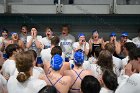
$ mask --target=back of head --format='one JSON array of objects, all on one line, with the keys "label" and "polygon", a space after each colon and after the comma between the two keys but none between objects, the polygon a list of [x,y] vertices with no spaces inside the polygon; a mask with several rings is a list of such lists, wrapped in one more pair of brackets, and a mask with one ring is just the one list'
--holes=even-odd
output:
[{"label": "back of head", "polygon": [[52,69],[56,71],[60,70],[63,64],[63,60],[61,56],[59,54],[55,54],[52,58],[51,61],[51,65]]},{"label": "back of head", "polygon": [[108,69],[113,70],[113,63],[112,54],[107,50],[102,50],[99,55],[97,63],[101,68],[103,70],[104,69]]},{"label": "back of head", "polygon": [[52,58],[55,54],[59,54],[61,57],[62,53],[62,50],[60,46],[56,46],[52,48],[51,52]]},{"label": "back of head", "polygon": [[111,43],[107,43],[105,46],[106,51],[107,50],[112,54],[114,54],[115,50],[115,45]]},{"label": "back of head", "polygon": [[77,50],[74,55],[74,61],[76,66],[81,66],[83,64],[84,60],[84,54],[82,50]]},{"label": "back of head", "polygon": [[12,53],[17,50],[18,48],[19,50],[19,46],[16,44],[10,44],[6,47],[6,51],[5,49],[7,55],[10,57],[14,54]]},{"label": "back of head", "polygon": [[19,53],[16,57],[15,59],[16,61],[16,67],[19,73],[17,77],[17,80],[20,82],[25,82],[31,75],[30,71],[33,66],[32,55],[27,52],[21,52],[23,53]]},{"label": "back of head", "polygon": [[102,50],[102,48],[100,47],[96,47],[94,53],[95,51],[95,55],[97,59],[98,58],[100,53]]},{"label": "back of head", "polygon": [[118,86],[117,76],[113,71],[109,70],[105,70],[103,73],[103,74],[102,78],[104,83],[107,88],[114,91],[114,93],[117,88]]},{"label": "back of head", "polygon": [[28,50],[27,52],[32,55],[33,59],[33,61],[36,60],[37,56],[37,53],[33,50]]},{"label": "back of head", "polygon": [[59,37],[55,36],[51,38],[51,45],[58,46],[58,45],[60,41]]},{"label": "back of head", "polygon": [[47,86],[49,85],[46,86],[37,93],[57,93],[57,91],[55,87],[53,86]]},{"label": "back of head", "polygon": [[101,88],[99,81],[94,77],[90,75],[88,75],[84,77],[81,83],[81,89],[83,93],[99,93]]},{"label": "back of head", "polygon": [[140,59],[140,48],[134,48],[130,50],[129,53],[129,60],[138,60],[139,57]]},{"label": "back of head", "polygon": [[126,42],[124,45],[124,47],[127,49],[128,53],[131,49],[136,48],[138,47],[132,42]]}]

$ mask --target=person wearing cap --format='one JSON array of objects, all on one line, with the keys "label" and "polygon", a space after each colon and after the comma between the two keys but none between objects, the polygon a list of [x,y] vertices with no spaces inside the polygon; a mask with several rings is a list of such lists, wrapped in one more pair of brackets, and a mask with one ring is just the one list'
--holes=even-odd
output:
[{"label": "person wearing cap", "polygon": [[73,44],[73,48],[74,52],[80,49],[83,50],[84,54],[84,56],[85,58],[83,59],[87,60],[87,58],[89,51],[89,46],[88,42],[86,42],[85,34],[81,33],[78,35],[79,41],[78,42],[74,42]]},{"label": "person wearing cap", "polygon": [[[95,52],[95,48],[98,47],[102,47],[100,48],[104,49],[104,42],[103,38],[99,38],[99,34],[97,30],[96,29],[92,31],[92,36],[89,40],[89,47],[91,55],[94,54]],[[94,56],[95,55],[93,55],[93,56]]]},{"label": "person wearing cap", "polygon": [[61,31],[62,29],[62,34],[59,36],[60,40],[60,45],[65,55],[66,61],[69,61],[69,59],[72,59],[72,55],[73,55],[72,51],[72,49],[73,51],[72,46],[75,41],[75,37],[74,36],[70,34],[70,29],[68,25],[63,25]]},{"label": "person wearing cap", "polygon": [[51,47],[51,39],[53,36],[52,28],[48,27],[47,27],[45,31],[46,37],[42,38],[41,42],[43,46],[42,45],[42,49],[46,49]]},{"label": "person wearing cap", "polygon": [[60,54],[54,54],[52,57],[50,64],[50,66],[51,66],[46,74],[47,75],[42,76],[41,78],[46,81],[47,84],[51,86],[53,86],[57,89],[57,93],[68,93],[69,90],[71,85],[71,77],[69,76],[64,76],[60,74],[60,71],[63,65],[63,60]]},{"label": "person wearing cap", "polygon": [[22,52],[17,55],[15,59],[16,67],[19,73],[17,74],[19,75],[14,75],[9,78],[7,85],[8,93],[37,93],[42,89],[45,87],[46,87],[47,83],[43,80],[42,80],[35,78],[32,76],[33,72],[33,64],[32,55],[26,51],[24,52]]},{"label": "person wearing cap", "polygon": [[21,29],[19,36],[20,40],[22,40],[24,44],[24,46],[26,46],[27,40],[27,36],[29,36],[28,31],[28,26],[27,25],[23,25],[22,24]]},{"label": "person wearing cap", "polygon": [[140,28],[138,31],[138,36],[132,39],[133,43],[134,43],[138,46],[136,47],[140,47]]},{"label": "person wearing cap", "polygon": [[40,53],[42,46],[41,42],[42,38],[42,36],[38,35],[38,32],[36,27],[32,27],[31,30],[31,36],[27,36],[27,41],[26,48],[30,50],[34,50],[37,54],[37,66],[42,66],[43,65],[43,61],[41,60]]},{"label": "person wearing cap", "polygon": [[14,32],[11,33],[12,37],[11,35],[11,42],[10,40],[11,44],[15,44],[19,45],[20,48],[23,49],[25,48],[24,43],[23,41],[19,39],[18,33]]},{"label": "person wearing cap", "polygon": [[84,58],[84,54],[82,50],[77,50],[74,55],[74,68],[70,70],[66,70],[64,73],[64,75],[69,76],[71,76],[72,80],[71,84],[72,84],[70,89],[70,93],[80,93],[80,88],[82,87],[80,87],[82,79],[87,75],[92,75],[92,72],[89,70],[87,70],[83,68]]}]

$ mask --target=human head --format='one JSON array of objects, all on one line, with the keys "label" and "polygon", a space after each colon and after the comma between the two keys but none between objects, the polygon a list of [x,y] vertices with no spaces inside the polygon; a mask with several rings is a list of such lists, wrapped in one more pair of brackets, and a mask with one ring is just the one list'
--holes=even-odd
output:
[{"label": "human head", "polygon": [[19,54],[18,48],[19,50],[19,46],[16,44],[9,44],[6,48],[5,50],[7,55],[9,56],[7,57],[10,57],[17,54],[18,52]]},{"label": "human head", "polygon": [[9,38],[8,37],[8,30],[4,28],[0,31],[2,32],[2,37],[5,39]]},{"label": "human head", "polygon": [[52,58],[51,61],[51,65],[52,69],[56,71],[60,70],[63,64],[63,60],[61,56],[59,54],[55,54]]},{"label": "human head", "polygon": [[115,45],[112,43],[107,43],[105,46],[106,51],[107,50],[113,55],[115,51]]},{"label": "human head", "polygon": [[14,32],[11,33],[12,37],[11,36],[12,40],[16,41],[20,39],[19,38],[18,33]]},{"label": "human head", "polygon": [[34,67],[36,65],[37,57],[37,53],[33,50],[28,50],[27,52],[32,55],[32,60],[34,64]]},{"label": "human head", "polygon": [[100,53],[102,50],[102,48],[100,47],[96,47],[94,53],[95,53],[95,57],[98,58]]},{"label": "human head", "polygon": [[60,41],[59,37],[55,36],[51,38],[51,45],[58,46],[58,45]]},{"label": "human head", "polygon": [[113,41],[113,43],[116,39],[116,33],[114,32],[113,31],[110,35],[110,41]]},{"label": "human head", "polygon": [[62,29],[62,34],[63,36],[67,36],[69,33],[70,28],[69,27],[67,24],[65,24],[63,25],[61,31]]},{"label": "human head", "polygon": [[103,72],[102,79],[104,84],[109,90],[113,90],[115,93],[116,88],[117,90],[118,85],[117,76],[113,71],[107,69]]},{"label": "human head", "polygon": [[37,35],[37,31],[38,32],[36,27],[33,26],[31,29],[31,35],[33,33]]},{"label": "human head", "polygon": [[104,69],[108,69],[113,70],[113,63],[112,54],[107,50],[102,50],[99,55],[97,63],[101,68],[103,70]]},{"label": "human head", "polygon": [[80,42],[85,42],[85,34],[81,33],[78,35],[79,41]]},{"label": "human head", "polygon": [[57,89],[53,86],[50,86],[48,85],[46,86],[37,93],[57,93]]},{"label": "human head", "polygon": [[133,42],[126,42],[123,47],[123,52],[127,57],[129,52],[129,51],[134,48],[138,48],[137,47]]},{"label": "human head", "polygon": [[53,34],[52,29],[51,27],[50,27],[46,27],[45,32],[46,36],[50,38],[50,40]]},{"label": "human head", "polygon": [[83,64],[84,60],[84,54],[82,50],[80,49],[76,51],[74,55],[74,61],[76,66],[81,66]]},{"label": "human head", "polygon": [[99,81],[93,76],[89,75],[88,75],[84,77],[81,83],[81,89],[82,93],[99,93],[101,88]]},{"label": "human head", "polygon": [[16,67],[19,73],[18,72],[17,80],[22,83],[23,82],[24,82],[29,79],[29,78],[32,74],[33,65],[32,56],[33,55],[29,54],[26,50],[26,52],[22,52],[16,56],[15,61],[16,59]]},{"label": "human head", "polygon": [[121,35],[121,42],[125,42],[124,43],[127,41],[128,37],[128,33],[127,32],[123,32]]},{"label": "human head", "polygon": [[99,34],[97,30],[96,29],[92,31],[92,37],[94,40],[98,40],[99,36]]},{"label": "human head", "polygon": [[27,35],[28,31],[28,26],[26,25],[22,25],[21,28],[21,33],[25,35]]},{"label": "human head", "polygon": [[61,57],[62,53],[62,48],[60,46],[56,46],[52,48],[51,53],[52,57],[57,54],[59,54]]}]

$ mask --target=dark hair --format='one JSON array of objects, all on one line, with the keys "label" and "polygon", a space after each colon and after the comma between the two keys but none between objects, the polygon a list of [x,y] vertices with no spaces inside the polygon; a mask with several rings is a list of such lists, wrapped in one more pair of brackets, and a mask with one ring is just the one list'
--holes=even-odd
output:
[{"label": "dark hair", "polygon": [[138,30],[138,33],[140,33],[140,27]]},{"label": "dark hair", "polygon": [[50,27],[46,27],[45,31],[49,29],[52,31],[54,30]]},{"label": "dark hair", "polygon": [[6,48],[5,50],[7,55],[9,56],[7,57],[11,57],[13,54],[13,52],[17,50],[18,48],[19,50],[19,46],[16,44],[9,44]]},{"label": "dark hair", "polygon": [[93,76],[89,75],[88,75],[84,77],[81,83],[81,89],[83,93],[99,93],[101,88],[99,81]]},{"label": "dark hair", "polygon": [[28,30],[28,26],[24,24],[24,25],[21,26],[21,30],[23,27],[27,30]]},{"label": "dark hair", "polygon": [[107,43],[105,46],[106,51],[107,50],[112,54],[114,54],[115,50],[115,45],[111,43]]},{"label": "dark hair", "polygon": [[103,74],[102,78],[104,83],[107,88],[114,91],[114,93],[117,88],[118,86],[117,76],[113,71],[109,70],[106,69],[103,73]]},{"label": "dark hair", "polygon": [[124,46],[128,52],[132,49],[134,48],[138,48],[137,47],[133,42],[126,42],[124,45]]},{"label": "dark hair", "polygon": [[7,34],[8,32],[9,31],[5,28],[2,28],[1,31],[3,34],[4,30]]},{"label": "dark hair", "polygon": [[68,32],[70,30],[70,26],[68,24],[64,24],[63,23],[62,28],[64,27],[68,28]]},{"label": "dark hair", "polygon": [[33,61],[37,58],[37,54],[36,51],[32,50],[30,50],[26,51],[29,52],[33,57]]},{"label": "dark hair", "polygon": [[48,85],[44,87],[37,93],[57,93],[57,91],[55,87],[54,86],[50,86]]},{"label": "dark hair", "polygon": [[99,54],[102,50],[102,48],[100,47],[96,47],[94,53],[95,51],[95,55],[98,59],[99,55]]},{"label": "dark hair", "polygon": [[130,50],[128,56],[129,54],[129,60],[137,60],[140,56],[140,48],[134,48]]},{"label": "dark hair", "polygon": [[62,50],[60,46],[56,46],[52,48],[51,53],[52,57],[57,54],[59,54],[61,57],[62,53]]},{"label": "dark hair", "polygon": [[30,72],[30,70],[33,66],[32,55],[30,54],[26,51],[27,52],[22,52],[16,56],[15,61],[16,59],[16,67],[19,73],[17,77],[17,80],[20,82],[24,82],[31,76],[29,70]]},{"label": "dark hair", "polygon": [[107,50],[102,50],[99,55],[97,63],[101,68],[103,70],[104,69],[108,69],[113,70],[113,61],[112,54]]},{"label": "dark hair", "polygon": [[59,37],[55,36],[52,38],[51,39],[51,45],[58,46],[58,45],[60,41]]}]

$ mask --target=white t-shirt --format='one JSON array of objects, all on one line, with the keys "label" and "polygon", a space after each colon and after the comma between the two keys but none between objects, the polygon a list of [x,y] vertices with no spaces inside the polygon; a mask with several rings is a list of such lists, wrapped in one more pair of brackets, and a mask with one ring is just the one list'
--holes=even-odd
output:
[{"label": "white t-shirt", "polygon": [[72,50],[72,45],[75,41],[75,37],[70,34],[69,34],[66,36],[60,35],[59,39],[60,37],[60,45],[63,51],[66,56],[72,58],[72,54],[73,48]]},{"label": "white t-shirt", "polygon": [[[50,62],[51,60],[51,56],[52,58],[51,53],[51,48],[47,48],[49,49],[42,49],[41,53],[40,54],[41,58],[44,64],[45,61],[46,62]],[[62,56],[60,56],[64,59],[62,60],[65,61],[65,55],[62,51]]]},{"label": "white t-shirt", "polygon": [[18,76],[11,76],[9,80],[8,81],[7,87],[8,91],[8,93],[38,93],[42,88],[46,86],[46,82],[42,80],[31,77],[26,81],[23,83],[17,82],[19,81],[15,78]]},{"label": "white t-shirt", "polygon": [[[73,45],[73,49],[77,49],[80,45],[79,42],[74,42]],[[86,49],[89,49],[89,45],[86,41]],[[83,45],[82,44],[81,49],[84,51],[85,46]],[[86,55],[84,56],[85,60],[87,60],[87,56]]]},{"label": "white t-shirt", "polygon": [[4,92],[6,89],[7,84],[7,80],[0,74],[0,93],[4,93]]},{"label": "white t-shirt", "polygon": [[137,45],[137,47],[140,47],[140,37],[136,37],[132,39],[133,43]]},{"label": "white t-shirt", "polygon": [[51,46],[51,40],[48,39],[48,37],[43,37],[45,38],[42,38],[41,42],[44,46],[44,49],[50,48]]},{"label": "white t-shirt", "polygon": [[129,56],[128,56],[123,59],[122,60],[122,65],[124,68],[127,64],[129,59]]},{"label": "white t-shirt", "polygon": [[126,79],[120,84],[115,93],[140,93],[140,74],[136,74],[136,73],[130,76],[130,77]]},{"label": "white t-shirt", "polygon": [[8,78],[9,77],[13,75],[14,75],[14,73],[16,69],[16,64],[14,60],[7,59],[4,63],[2,67],[2,70],[3,76]]},{"label": "white t-shirt", "polygon": [[[31,75],[35,78],[40,78],[38,77],[42,74],[45,74],[44,70],[40,67],[38,67],[34,66],[33,69],[33,75]],[[15,76],[19,75],[18,74],[18,70],[16,69],[14,73]]]},{"label": "white t-shirt", "polygon": [[113,93],[115,92],[106,88],[102,87],[100,91],[100,93]]}]

